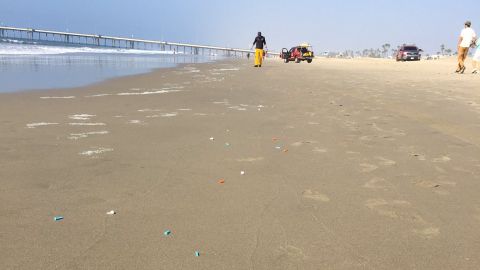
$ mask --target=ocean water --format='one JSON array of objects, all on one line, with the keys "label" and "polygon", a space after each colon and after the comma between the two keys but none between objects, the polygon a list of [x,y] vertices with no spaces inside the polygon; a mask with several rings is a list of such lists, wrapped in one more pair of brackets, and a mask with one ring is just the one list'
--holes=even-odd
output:
[{"label": "ocean water", "polygon": [[43,44],[30,44],[20,40],[4,39],[0,41],[0,93],[31,90],[36,90],[56,88],[69,88],[83,86],[98,82],[115,77],[145,73],[154,69],[174,67],[179,64],[208,62],[216,60],[217,56],[202,56],[175,54],[170,51],[152,51],[128,49],[79,47]]}]

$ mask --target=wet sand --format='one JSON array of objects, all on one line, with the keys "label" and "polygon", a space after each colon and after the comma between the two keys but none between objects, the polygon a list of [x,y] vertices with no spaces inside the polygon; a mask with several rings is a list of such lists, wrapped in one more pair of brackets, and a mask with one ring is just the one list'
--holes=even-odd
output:
[{"label": "wet sand", "polygon": [[[260,69],[252,68],[250,62],[238,61],[191,65],[113,80],[84,88],[8,94],[0,94],[0,269],[478,269],[480,265],[480,99],[479,76],[454,74],[454,59],[405,63],[383,60],[352,60],[318,59],[312,64],[285,64],[271,59]],[[54,216],[62,216],[64,220],[54,221]],[[112,209],[117,215],[106,215]]]}]

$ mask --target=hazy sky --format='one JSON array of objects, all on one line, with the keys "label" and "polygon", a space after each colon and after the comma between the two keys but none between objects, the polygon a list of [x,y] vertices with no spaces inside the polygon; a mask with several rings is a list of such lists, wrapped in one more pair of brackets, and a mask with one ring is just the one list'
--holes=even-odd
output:
[{"label": "hazy sky", "polygon": [[276,50],[303,42],[310,42],[317,51],[342,51],[346,49],[358,50],[368,48],[377,48],[386,42],[396,46],[405,43],[415,43],[428,52],[436,53],[443,42],[448,48],[455,48],[459,33],[466,19],[472,20],[474,28],[480,29],[480,12],[477,0],[450,1],[446,0],[356,0],[334,1],[309,0],[297,1],[268,0],[258,1],[249,0],[241,1],[197,0],[172,1],[156,0],[0,0],[0,22],[4,25],[33,28],[38,28],[123,36],[182,42],[190,42],[211,45],[248,48],[252,43],[257,31],[262,31],[266,37],[270,49]]}]

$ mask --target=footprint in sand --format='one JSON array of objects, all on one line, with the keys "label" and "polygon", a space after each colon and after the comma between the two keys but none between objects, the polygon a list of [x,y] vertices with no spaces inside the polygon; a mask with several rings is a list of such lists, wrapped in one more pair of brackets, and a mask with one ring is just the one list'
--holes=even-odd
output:
[{"label": "footprint in sand", "polygon": [[435,158],[433,159],[432,162],[437,163],[446,163],[452,160],[451,159],[451,158],[447,156],[441,156],[443,157]]},{"label": "footprint in sand", "polygon": [[249,157],[251,158],[246,158],[238,159],[235,161],[242,162],[254,162],[263,161],[264,159],[264,157]]},{"label": "footprint in sand", "polygon": [[315,141],[299,141],[301,142],[296,142],[290,145],[294,147],[299,147],[304,145],[307,144],[313,144],[318,142]]},{"label": "footprint in sand", "polygon": [[373,164],[363,163],[358,165],[360,166],[360,171],[364,173],[369,173],[374,171],[378,169],[379,167]]},{"label": "footprint in sand", "polygon": [[313,152],[320,153],[327,153],[328,151],[328,150],[323,148],[315,147],[313,150]]},{"label": "footprint in sand", "polygon": [[316,191],[309,190],[305,190],[302,194],[303,198],[310,200],[325,202],[329,202],[330,200],[330,198],[324,194],[322,194]]},{"label": "footprint in sand", "polygon": [[477,207],[476,212],[473,217],[478,221],[480,222],[480,207]]},{"label": "footprint in sand", "polygon": [[280,248],[276,251],[279,253],[278,256],[283,258],[286,257],[293,260],[303,260],[307,258],[302,249],[299,248],[291,245],[285,245],[287,246],[278,247]]},{"label": "footprint in sand", "polygon": [[410,202],[405,201],[401,200],[395,200],[389,201],[382,199],[370,199],[366,201],[365,206],[371,210],[375,211],[379,215],[387,217],[393,219],[397,220],[401,220],[412,224],[418,228],[413,229],[413,233],[425,238],[430,239],[435,237],[440,234],[440,229],[432,226],[424,220],[422,216],[415,212]]},{"label": "footprint in sand", "polygon": [[424,180],[420,180],[415,182],[414,181],[414,185],[422,188],[428,189],[432,189],[434,193],[438,194],[439,195],[448,195],[451,193],[445,188],[451,187],[455,187],[457,183],[456,182],[448,181],[434,181]]},{"label": "footprint in sand", "polygon": [[411,206],[410,202],[405,201],[401,201],[397,200],[389,202],[383,199],[370,199],[366,201],[365,206],[370,209],[375,211],[377,214],[388,217],[397,219],[398,218],[402,218],[400,217],[405,216],[405,210]]},{"label": "footprint in sand", "polygon": [[430,227],[429,228],[419,229],[414,229],[413,232],[419,235],[428,239],[431,239],[437,237],[440,233],[440,228]]},{"label": "footprint in sand", "polygon": [[378,189],[387,190],[389,186],[392,186],[388,181],[383,178],[375,177],[374,177],[363,185],[364,188],[374,189]]},{"label": "footprint in sand", "polygon": [[375,159],[379,160],[379,164],[383,166],[392,166],[396,165],[396,162],[392,160],[384,158],[385,157],[377,157]]},{"label": "footprint in sand", "polygon": [[410,155],[416,158],[421,161],[425,161],[426,160],[426,156],[422,154],[414,153]]}]

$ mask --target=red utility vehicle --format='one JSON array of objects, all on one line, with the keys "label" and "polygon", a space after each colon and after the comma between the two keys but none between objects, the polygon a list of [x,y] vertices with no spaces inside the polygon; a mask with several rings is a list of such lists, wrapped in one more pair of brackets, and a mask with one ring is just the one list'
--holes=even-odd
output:
[{"label": "red utility vehicle", "polygon": [[294,62],[299,63],[302,61],[306,61],[310,64],[312,62],[314,57],[314,53],[311,46],[307,44],[302,44],[302,45],[294,47],[293,47],[289,50],[283,47],[280,57],[285,60],[284,61],[285,63],[289,63],[291,61],[296,61]]}]

